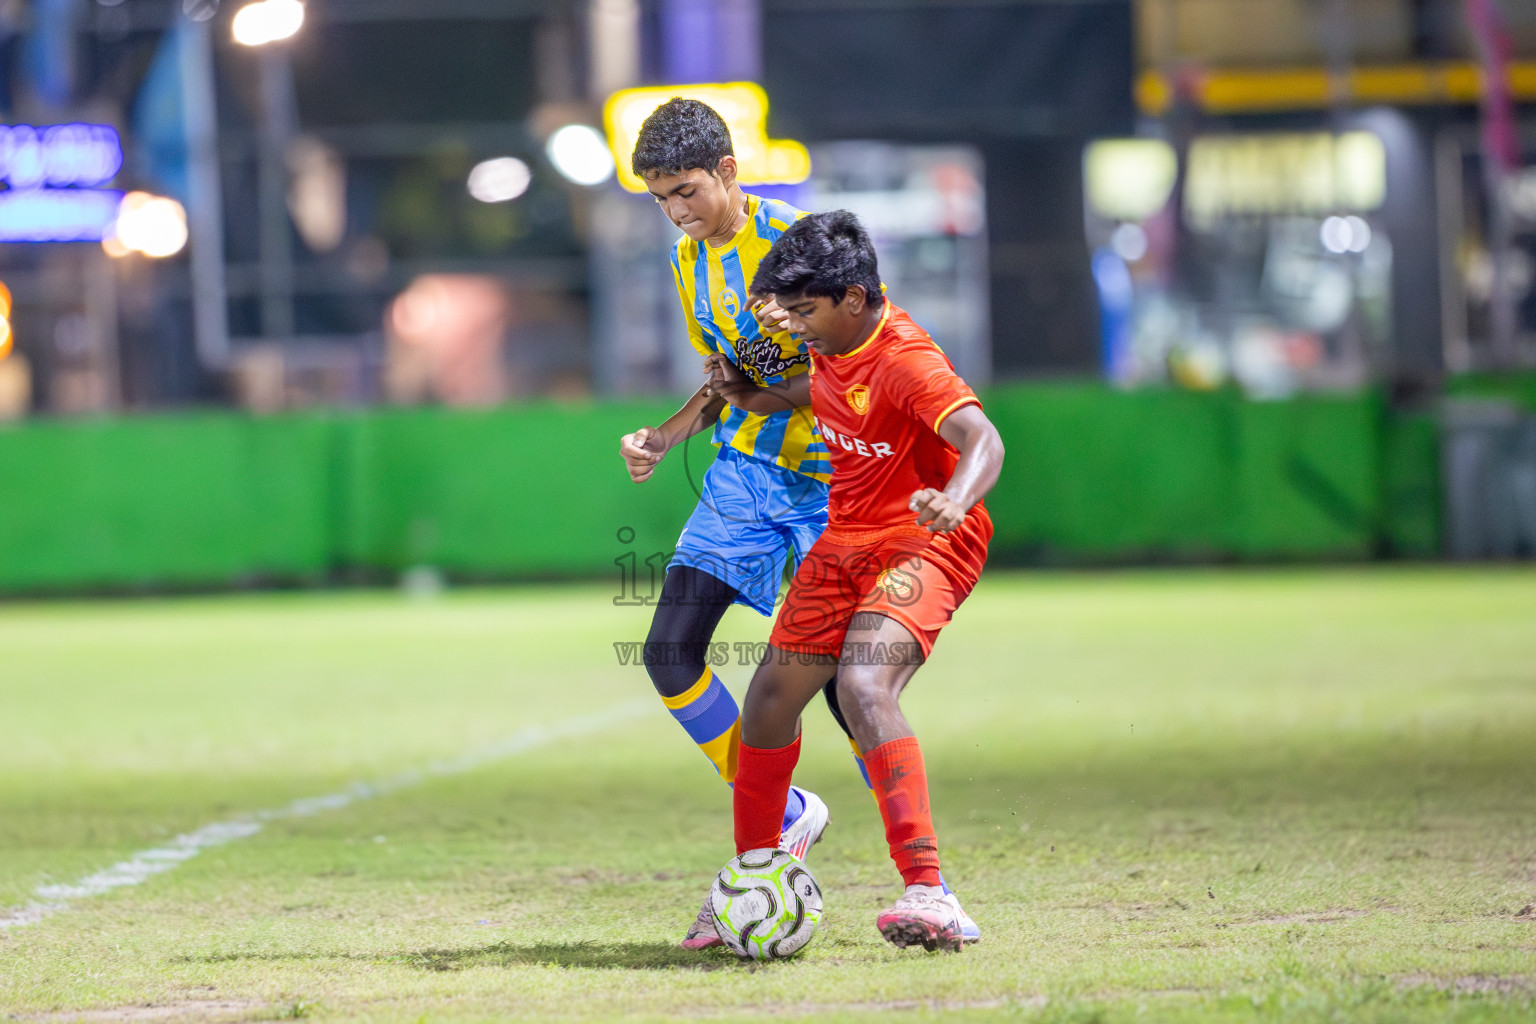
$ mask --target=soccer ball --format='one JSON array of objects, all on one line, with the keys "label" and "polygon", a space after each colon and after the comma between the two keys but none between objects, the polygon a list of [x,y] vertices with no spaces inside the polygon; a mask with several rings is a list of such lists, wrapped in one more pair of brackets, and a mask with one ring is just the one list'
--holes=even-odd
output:
[{"label": "soccer ball", "polygon": [[726,946],[742,958],[773,959],[790,957],[809,944],[822,914],[823,900],[819,885],[803,863],[785,850],[764,848],[748,851],[734,858],[717,873],[709,896],[717,933]]}]

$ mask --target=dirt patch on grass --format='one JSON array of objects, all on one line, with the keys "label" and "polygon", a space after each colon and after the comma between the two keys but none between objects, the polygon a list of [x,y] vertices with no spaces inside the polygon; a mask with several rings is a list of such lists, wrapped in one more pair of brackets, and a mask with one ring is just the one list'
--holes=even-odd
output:
[{"label": "dirt patch on grass", "polygon": [[1352,909],[1339,909],[1310,914],[1298,914],[1271,916],[1244,922],[1234,922],[1234,925],[1247,924],[1327,923],[1359,918],[1367,916],[1368,911]]},{"label": "dirt patch on grass", "polygon": [[174,1004],[144,1005],[65,1011],[18,1016],[12,1019],[40,1024],[148,1024],[171,1024],[182,1021],[205,1021],[218,1022],[277,1019],[283,1012],[268,1001],[212,1000],[199,1000]]},{"label": "dirt patch on grass", "polygon": [[[1049,999],[1043,995],[973,1000],[902,1000],[837,1003],[789,1003],[743,1008],[734,1012],[754,1015],[766,1013],[790,1018],[817,1017],[832,1014],[861,1013],[910,1013],[919,1012],[936,1013],[979,1010],[1020,1009],[1038,1010],[1048,1005]],[[701,1012],[713,1016],[720,1015],[721,1011],[713,1009]]]},{"label": "dirt patch on grass", "polygon": [[1400,988],[1412,988],[1427,987],[1459,994],[1527,994],[1536,993],[1536,980],[1527,976],[1471,975],[1448,979],[1421,974],[1414,974],[1400,977],[1397,982]]}]

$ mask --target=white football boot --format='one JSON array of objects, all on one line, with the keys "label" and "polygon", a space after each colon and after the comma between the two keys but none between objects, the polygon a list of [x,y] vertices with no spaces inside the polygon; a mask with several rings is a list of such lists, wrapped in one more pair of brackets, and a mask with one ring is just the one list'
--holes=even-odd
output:
[{"label": "white football boot", "polygon": [[[803,806],[801,813],[782,832],[779,846],[803,862],[810,848],[820,840],[829,822],[829,809],[815,793],[794,786],[790,788],[800,795]],[[724,944],[715,930],[714,917],[707,894],[695,919],[690,925],[681,944],[683,949],[700,950]]]},{"label": "white football boot", "polygon": [[954,893],[949,890],[942,898],[942,902],[947,903],[956,914],[960,923],[963,941],[966,945],[978,943],[981,939],[981,932],[978,925],[965,911]]},{"label": "white football boot", "polygon": [[[953,892],[945,895],[939,887],[910,886],[891,908],[877,916],[877,927],[885,939],[899,948],[920,945],[929,951],[942,950],[959,952],[965,943],[964,924],[965,914]],[[976,932],[979,941],[979,928]]]},{"label": "white football boot", "polygon": [[798,859],[803,861],[811,847],[820,840],[829,822],[829,809],[817,795],[807,790],[791,786],[792,790],[800,795],[804,806],[801,814],[782,830],[779,846]]}]

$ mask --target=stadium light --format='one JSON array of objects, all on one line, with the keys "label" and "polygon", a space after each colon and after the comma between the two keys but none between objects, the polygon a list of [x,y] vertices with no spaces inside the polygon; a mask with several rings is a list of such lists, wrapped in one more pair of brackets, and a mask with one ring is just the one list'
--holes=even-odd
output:
[{"label": "stadium light", "polygon": [[1368,248],[1371,240],[1371,230],[1365,219],[1352,215],[1347,217],[1334,215],[1324,220],[1320,229],[1320,239],[1325,249],[1333,254],[1354,253],[1362,253]]},{"label": "stadium light", "polygon": [[305,18],[305,8],[301,0],[257,0],[238,11],[232,23],[232,31],[235,41],[243,45],[255,47],[290,38],[296,34],[302,26]]},{"label": "stadium light", "polygon": [[1350,242],[1348,246],[1349,251],[1355,253],[1363,253],[1370,245],[1372,234],[1368,223],[1359,216],[1352,215],[1345,218],[1350,230]]},{"label": "stadium light", "polygon": [[481,162],[472,169],[468,177],[467,188],[472,197],[483,203],[500,203],[516,199],[525,193],[531,184],[531,170],[523,160],[513,157],[500,157]]},{"label": "stadium light", "polygon": [[1096,140],[1086,147],[1083,160],[1085,185],[1089,204],[1094,211],[1104,217],[1126,221],[1147,220],[1165,205],[1176,181],[1178,162],[1174,149],[1162,140],[1146,138]]},{"label": "stadium light", "polygon": [[1148,236],[1143,228],[1137,223],[1127,222],[1116,228],[1111,237],[1110,245],[1113,251],[1128,263],[1137,263],[1146,253],[1149,246]]},{"label": "stadium light", "polygon": [[135,251],[127,247],[116,233],[116,221],[106,229],[102,237],[101,244],[104,251],[110,258],[117,259],[125,258]]},{"label": "stadium light", "polygon": [[122,256],[135,251],[154,258],[165,258],[179,253],[189,240],[185,209],[175,200],[142,192],[131,192],[123,197],[116,222],[103,239],[103,246],[109,255]]},{"label": "stadium light", "polygon": [[569,124],[555,131],[546,143],[546,152],[553,166],[566,178],[580,185],[594,186],[608,180],[615,173],[615,163],[604,137],[597,129],[585,124]]}]

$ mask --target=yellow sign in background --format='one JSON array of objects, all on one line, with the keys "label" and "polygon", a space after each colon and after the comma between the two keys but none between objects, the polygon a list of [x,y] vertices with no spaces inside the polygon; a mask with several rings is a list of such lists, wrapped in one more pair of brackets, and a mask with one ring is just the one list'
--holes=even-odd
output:
[{"label": "yellow sign in background", "polygon": [[790,184],[805,181],[811,172],[811,160],[805,146],[797,141],[772,139],[767,136],[766,120],[769,106],[766,92],[753,82],[633,88],[616,92],[605,103],[604,122],[609,145],[615,161],[619,182],[628,192],[646,192],[646,184],[631,171],[631,157],[643,121],[658,107],[676,95],[700,101],[715,109],[728,124],[738,165],[738,181],[743,184]]},{"label": "yellow sign in background", "polygon": [[4,284],[0,282],[0,361],[9,355],[13,346],[13,334],[10,322],[12,299],[10,291]]}]

